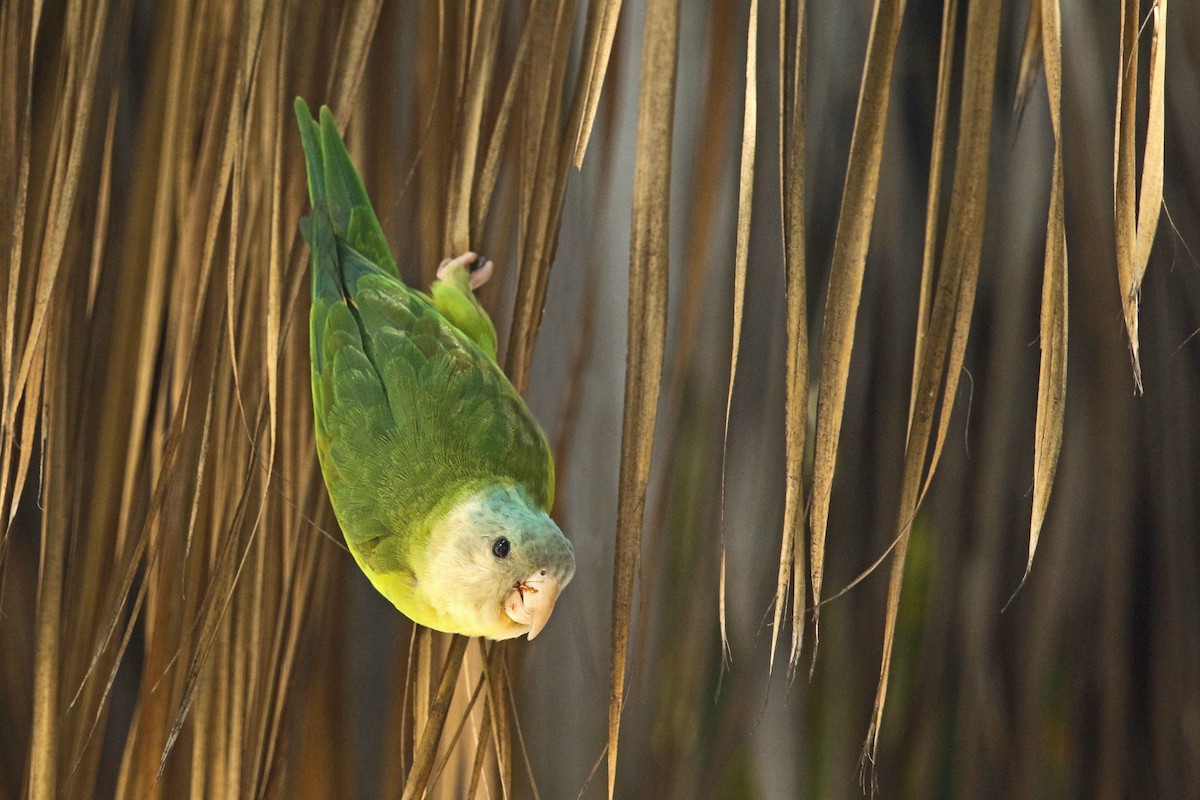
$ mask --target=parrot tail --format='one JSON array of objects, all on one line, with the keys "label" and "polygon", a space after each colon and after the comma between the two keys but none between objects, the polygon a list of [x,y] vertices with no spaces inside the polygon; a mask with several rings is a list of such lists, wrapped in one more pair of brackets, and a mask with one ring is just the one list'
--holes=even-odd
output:
[{"label": "parrot tail", "polygon": [[365,275],[381,275],[395,282],[398,291],[409,291],[401,279],[377,218],[329,109],[322,105],[319,122],[313,119],[305,100],[297,98],[294,105],[305,155],[312,215],[300,221],[300,227],[312,251],[312,301],[310,315],[310,347],[315,372],[323,368],[324,334],[329,316],[341,307],[357,317],[354,309],[359,279]]},{"label": "parrot tail", "polygon": [[[316,297],[330,290],[356,283],[357,276],[342,275],[336,253],[338,240],[364,256],[366,262],[399,281],[400,277],[380,224],[328,106],[320,107],[319,122],[313,118],[305,101],[298,97],[294,104],[307,166],[308,184],[313,216],[301,221],[301,228],[314,253],[313,292]],[[319,229],[329,227],[327,232]]]}]

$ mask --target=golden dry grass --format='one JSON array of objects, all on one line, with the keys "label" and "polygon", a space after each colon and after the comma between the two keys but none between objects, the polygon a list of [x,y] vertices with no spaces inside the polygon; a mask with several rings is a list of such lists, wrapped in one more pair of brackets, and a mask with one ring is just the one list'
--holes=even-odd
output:
[{"label": "golden dry grass", "polygon": [[[885,796],[1186,796],[1200,784],[1197,505],[1200,270],[1192,254],[1200,173],[1187,133],[1200,105],[1193,75],[1200,14],[1159,1],[1086,4],[878,0],[872,4],[570,0],[311,3],[201,0],[11,0],[0,7],[0,266],[0,797],[195,797],[854,796],[857,759]],[[442,256],[474,248],[495,257],[502,273],[482,294],[501,329],[505,368],[551,432],[561,476],[556,513],[577,545],[581,571],[543,641],[492,646],[415,629],[362,587],[340,542],[314,455],[307,367],[307,254],[295,226],[305,207],[303,165],[289,113],[294,96],[330,104],[346,132],[405,276],[423,285]]]}]

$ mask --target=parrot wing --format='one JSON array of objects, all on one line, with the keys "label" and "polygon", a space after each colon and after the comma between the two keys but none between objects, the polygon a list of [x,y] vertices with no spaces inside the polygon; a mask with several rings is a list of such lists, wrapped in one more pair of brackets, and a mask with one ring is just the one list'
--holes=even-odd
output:
[{"label": "parrot wing", "polygon": [[366,564],[378,572],[405,571],[413,553],[429,536],[429,526],[469,492],[505,483],[522,487],[536,505],[548,511],[553,501],[553,463],[546,439],[521,398],[490,355],[444,318],[426,297],[400,282],[377,220],[328,109],[322,108],[319,128],[300,99],[296,105],[308,167],[313,215],[304,227],[313,255],[311,330],[312,382],[319,454],[332,501],[346,537]]}]

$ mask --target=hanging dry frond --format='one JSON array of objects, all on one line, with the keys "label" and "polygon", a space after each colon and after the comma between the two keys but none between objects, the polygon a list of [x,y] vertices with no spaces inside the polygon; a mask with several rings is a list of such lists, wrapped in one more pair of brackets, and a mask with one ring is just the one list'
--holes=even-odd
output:
[{"label": "hanging dry frond", "polygon": [[1037,0],[1034,11],[1042,17],[1041,37],[1054,146],[1049,212],[1047,226],[1040,323],[1040,342],[1041,350],[1035,436],[1033,502],[1027,564],[1024,575],[1029,575],[1045,518],[1062,443],[1065,415],[1068,318],[1067,258],[1064,203],[1064,185],[1061,124],[1062,89],[1061,40],[1061,20],[1058,0]]},{"label": "hanging dry frond", "polygon": [[1013,116],[1019,122],[1023,115],[1037,77],[1043,56],[1043,38],[1042,27],[1043,23],[1039,0],[1035,0],[1030,4],[1018,71],[1018,82],[1013,101]]},{"label": "hanging dry frond", "polygon": [[1153,23],[1149,66],[1149,105],[1140,190],[1137,185],[1135,127],[1137,106],[1138,42],[1141,25],[1138,0],[1122,0],[1122,30],[1117,91],[1117,109],[1114,154],[1114,186],[1117,272],[1136,389],[1140,394],[1142,387],[1138,324],[1138,307],[1142,280],[1146,270],[1162,204],[1165,118],[1164,108],[1166,0],[1156,0],[1149,14]]},{"label": "hanging dry frond", "polygon": [[422,797],[433,767],[439,741],[446,722],[452,698],[468,641],[467,637],[455,636],[450,639],[449,648],[441,668],[437,691],[433,699],[427,719],[419,736],[412,769],[406,783],[403,798],[409,800]]},{"label": "hanging dry frond", "polygon": [[344,7],[343,13],[339,15],[340,23],[327,85],[328,104],[335,109],[346,109],[346,113],[339,116],[342,126],[348,124],[351,109],[366,67],[368,53],[383,4],[382,0],[355,0]]},{"label": "hanging dry frond", "polygon": [[632,616],[634,571],[638,560],[651,461],[666,332],[669,215],[672,141],[679,19],[679,0],[650,0],[646,10],[640,90],[630,262],[627,366],[619,484],[618,523],[614,560],[611,679],[608,722],[608,797],[614,796],[620,722],[624,700],[629,634]]},{"label": "hanging dry frond", "polygon": [[[569,28],[574,2],[553,4],[542,2],[531,8],[533,32],[532,49],[526,72],[526,115],[523,121],[527,133],[520,149],[521,202],[518,247],[519,270],[516,301],[505,369],[518,391],[525,391],[543,310],[550,269],[557,241],[557,233],[566,178],[569,171],[568,147],[562,127],[562,108],[557,99],[562,95],[569,52]],[[531,64],[540,65],[538,70],[528,69]]]},{"label": "hanging dry frond", "polygon": [[607,0],[603,7],[591,2],[584,35],[583,66],[575,77],[571,103],[563,125],[563,109],[556,99],[564,94],[575,2],[571,0],[557,4],[537,3],[531,8],[533,37],[531,63],[540,66],[526,75],[530,116],[525,119],[529,130],[539,134],[526,137],[522,153],[522,204],[518,258],[520,265],[517,296],[506,368],[515,387],[524,391],[544,307],[551,264],[556,252],[570,166],[581,165],[607,69],[621,5],[620,0]]},{"label": "hanging dry frond", "polygon": [[791,594],[792,636],[788,661],[790,675],[794,673],[802,650],[805,621],[803,612],[807,594],[804,570],[804,518],[803,465],[808,414],[808,331],[804,245],[805,72],[805,4],[781,2],[779,20],[779,153],[781,218],[787,321],[785,420],[785,497],[781,547],[775,595],[769,670],[773,670],[774,659],[790,588]]},{"label": "hanging dry frond", "polygon": [[[722,451],[727,449],[729,428],[743,323],[754,183],[754,165],[757,137],[757,62],[758,0],[751,0],[747,40],[745,95],[739,181],[738,204],[734,273],[732,339],[728,386],[726,402]],[[722,537],[720,623],[724,653],[729,654],[724,596],[726,591],[725,578],[725,545]]]},{"label": "hanging dry frond", "polygon": [[851,353],[877,194],[890,93],[891,76],[905,3],[901,0],[876,0],[869,38],[834,247],[822,335],[810,523],[812,532],[810,565],[813,599],[818,608],[821,600],[829,506],[843,416]]},{"label": "hanging dry frond", "polygon": [[623,0],[605,0],[588,4],[589,17],[586,42],[584,48],[586,66],[582,72],[580,85],[584,87],[572,158],[572,164],[581,170],[607,71]]},{"label": "hanging dry frond", "polygon": [[[945,0],[943,6],[936,99],[932,133],[921,278],[912,375],[916,376],[921,373],[926,337],[928,328],[938,242],[938,226],[940,215],[948,115],[957,23],[958,0]],[[915,377],[912,382],[908,420],[906,431],[911,434],[918,384]]]},{"label": "hanging dry frond", "polygon": [[456,117],[459,133],[452,168],[452,175],[447,194],[447,212],[445,252],[455,254],[471,250],[471,202],[480,154],[484,103],[489,91],[494,70],[500,22],[500,4],[482,3],[474,17],[467,39],[469,46],[468,64],[465,76],[465,84],[459,91],[459,107]]},{"label": "hanging dry frond", "polygon": [[1162,208],[1164,172],[1165,99],[1167,0],[1156,0],[1150,12],[1152,23],[1149,75],[1149,106],[1143,155],[1142,176],[1138,202],[1137,228],[1132,260],[1133,268],[1132,275],[1134,292],[1139,291],[1146,271]]},{"label": "hanging dry frond", "polygon": [[[940,418],[945,427],[954,404],[977,287],[985,215],[996,57],[1000,15],[1000,5],[983,0],[971,1],[967,20],[959,133],[945,244],[919,373],[912,376],[918,387],[905,454],[894,557],[889,583],[881,666],[874,707],[863,754],[863,765],[875,763],[887,690],[909,534],[919,504],[935,408],[941,395]],[[930,462],[926,485],[937,464],[936,450]]]},{"label": "hanging dry frond", "polygon": [[[664,436],[660,446],[663,468],[660,472],[663,492],[676,472],[680,450],[678,433],[688,378],[696,366],[693,360],[703,319],[703,303],[710,275],[720,263],[711,255],[712,237],[724,198],[721,176],[727,165],[727,150],[732,131],[727,123],[734,98],[733,83],[726,77],[735,71],[732,43],[739,38],[732,26],[709,25],[709,49],[713,54],[707,77],[697,139],[690,164],[696,187],[685,199],[688,204],[683,215],[688,225],[683,254],[682,286],[668,376],[662,395],[671,406],[664,410]],[[716,19],[733,14],[737,0],[718,0],[711,11]],[[667,504],[658,504],[652,526],[654,530],[666,529]]]}]

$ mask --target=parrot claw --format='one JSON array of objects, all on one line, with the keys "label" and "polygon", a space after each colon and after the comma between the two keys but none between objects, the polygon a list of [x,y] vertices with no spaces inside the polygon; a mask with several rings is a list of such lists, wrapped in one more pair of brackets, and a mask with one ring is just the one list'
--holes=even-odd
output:
[{"label": "parrot claw", "polygon": [[445,259],[440,263],[435,276],[440,280],[447,280],[451,269],[456,265],[460,264],[466,267],[468,271],[468,279],[472,290],[476,290],[485,284],[491,276],[494,270],[494,263],[485,257],[469,251],[453,259]]},{"label": "parrot claw", "polygon": [[469,278],[470,284],[473,290],[476,290],[485,284],[491,276],[494,270],[494,266],[493,262],[480,256],[476,260],[470,267],[471,272]]}]

